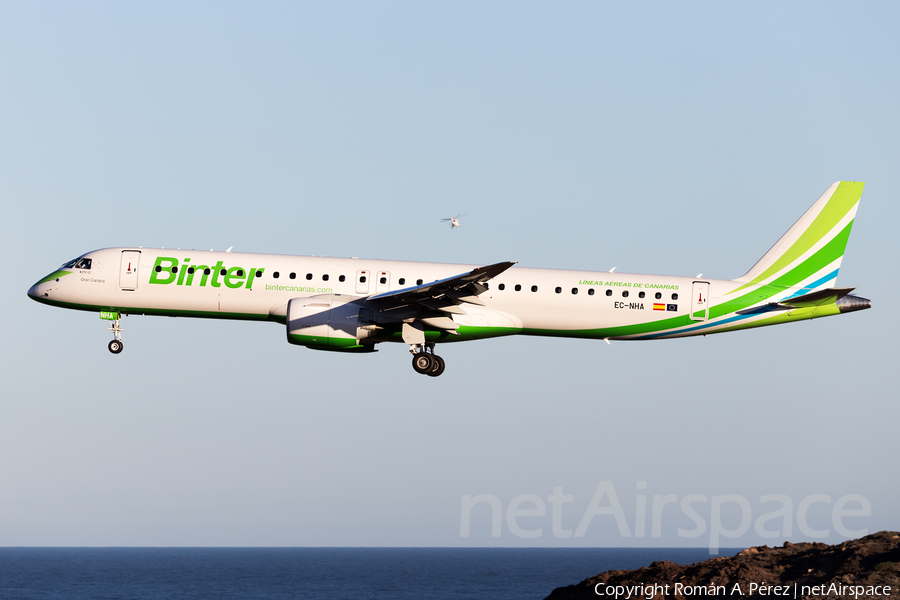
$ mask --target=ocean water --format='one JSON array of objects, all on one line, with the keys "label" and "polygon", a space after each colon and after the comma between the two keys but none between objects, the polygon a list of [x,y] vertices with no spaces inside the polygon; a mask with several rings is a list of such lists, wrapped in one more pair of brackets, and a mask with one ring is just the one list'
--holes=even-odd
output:
[{"label": "ocean water", "polygon": [[[0,548],[0,595],[1,599],[80,600],[130,599],[305,599],[350,600],[437,599],[448,600],[477,599],[506,600],[543,599],[556,587],[573,584],[606,570],[639,568],[659,559],[685,564],[702,561],[710,557],[706,548],[623,549],[607,548],[576,549],[440,548]],[[738,549],[722,551],[722,555],[733,555]]]}]

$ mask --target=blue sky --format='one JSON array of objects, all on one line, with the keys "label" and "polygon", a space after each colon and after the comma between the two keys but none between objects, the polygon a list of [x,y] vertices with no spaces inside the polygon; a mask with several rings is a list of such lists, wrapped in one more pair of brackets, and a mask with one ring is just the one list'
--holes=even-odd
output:
[{"label": "blue sky", "polygon": [[[708,543],[677,534],[692,521],[674,508],[658,536],[634,537],[638,495],[707,495],[695,508],[710,525],[712,496],[738,495],[749,501],[754,520],[775,507],[759,500],[772,494],[790,497],[794,510],[812,496],[807,522],[838,541],[830,511],[840,497],[859,494],[871,504],[871,516],[847,519],[854,529],[899,529],[898,482],[891,469],[897,450],[895,259],[898,255],[898,12],[896,3],[623,4],[469,3],[160,3],[152,5],[92,3],[5,4],[0,11],[0,185],[4,208],[2,246],[8,265],[0,299],[7,321],[2,352],[5,387],[0,413],[0,545],[682,546]],[[868,182],[838,282],[873,300],[872,311],[710,338],[610,345],[585,340],[505,339],[446,346],[447,372],[433,381],[416,376],[399,344],[362,357],[321,353],[286,345],[282,325],[128,317],[122,356],[107,353],[108,331],[96,316],[37,305],[24,294],[33,282],[74,256],[95,248],[132,245],[475,263],[515,260],[527,266],[733,278],[743,274],[831,183],[842,178]],[[624,538],[611,516],[598,516],[582,538],[553,535],[548,497],[559,487],[574,498],[563,514],[562,527],[575,530],[602,481],[613,483],[633,536]],[[504,514],[500,537],[491,537],[487,504],[473,512],[470,537],[461,537],[461,498],[481,494],[499,498]],[[547,514],[517,521],[540,537],[519,538],[505,521],[510,503],[524,494],[544,499]],[[724,546],[782,542],[758,537],[752,528]],[[451,231],[438,219],[464,212],[463,228]],[[724,527],[738,528],[734,502],[723,511]],[[791,539],[804,539],[793,516]]]}]

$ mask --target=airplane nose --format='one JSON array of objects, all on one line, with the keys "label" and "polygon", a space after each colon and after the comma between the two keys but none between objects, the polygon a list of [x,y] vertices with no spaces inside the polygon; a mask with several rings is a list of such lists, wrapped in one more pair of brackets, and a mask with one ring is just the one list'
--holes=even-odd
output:
[{"label": "airplane nose", "polygon": [[40,295],[38,289],[38,285],[36,284],[29,288],[28,293],[27,291],[28,296],[32,298],[33,299],[37,299]]}]

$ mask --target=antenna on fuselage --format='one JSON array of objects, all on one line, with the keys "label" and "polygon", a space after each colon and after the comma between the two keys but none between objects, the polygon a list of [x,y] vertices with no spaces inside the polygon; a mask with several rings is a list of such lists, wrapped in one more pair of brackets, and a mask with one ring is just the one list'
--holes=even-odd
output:
[{"label": "antenna on fuselage", "polygon": [[226,251],[226,253],[230,253],[234,246],[230,246]]}]

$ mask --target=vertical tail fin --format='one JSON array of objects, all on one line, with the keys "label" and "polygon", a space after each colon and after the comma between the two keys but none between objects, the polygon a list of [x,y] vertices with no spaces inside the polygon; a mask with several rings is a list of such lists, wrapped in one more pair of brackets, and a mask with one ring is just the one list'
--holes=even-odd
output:
[{"label": "vertical tail fin", "polygon": [[835,282],[862,192],[865,183],[859,182],[840,181],[833,184],[812,206],[748,272],[733,281],[744,284],[728,293],[731,294],[760,284],[769,284],[786,287],[801,287],[811,291],[833,286]]}]

